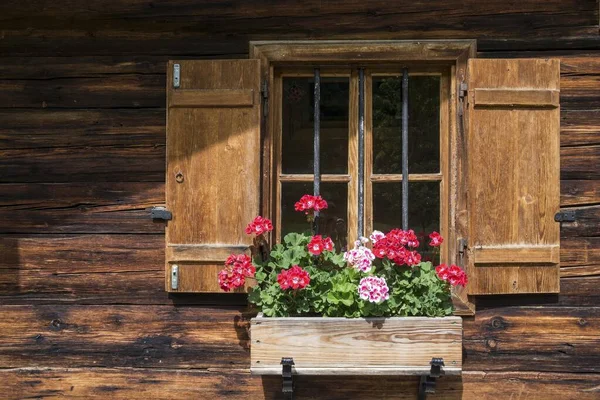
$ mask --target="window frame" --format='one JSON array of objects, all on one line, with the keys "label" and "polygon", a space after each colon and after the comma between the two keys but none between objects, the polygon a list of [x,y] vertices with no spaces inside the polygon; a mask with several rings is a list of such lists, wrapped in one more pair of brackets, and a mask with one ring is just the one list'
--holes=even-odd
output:
[{"label": "window frame", "polygon": [[[360,40],[332,41],[250,41],[249,57],[260,60],[263,85],[264,118],[261,124],[262,166],[261,210],[263,215],[272,216],[277,208],[272,194],[275,186],[279,184],[279,173],[276,169],[277,143],[275,118],[279,117],[280,105],[271,100],[282,94],[274,92],[281,89],[275,82],[275,72],[278,67],[309,67],[317,65],[364,67],[389,65],[412,68],[427,65],[445,68],[449,71],[445,82],[449,87],[446,105],[442,99],[440,113],[448,116],[446,135],[441,124],[440,140],[447,140],[441,143],[440,152],[448,148],[448,162],[440,163],[441,174],[449,178],[440,187],[440,203],[447,202],[448,207],[442,207],[440,223],[446,241],[442,251],[442,258],[447,263],[460,263],[459,256],[461,241],[467,234],[467,220],[465,136],[463,126],[464,110],[461,93],[461,85],[467,81],[467,60],[476,56],[476,40],[396,41]],[[459,288],[453,292],[455,315],[474,315],[475,305],[469,300],[465,288]],[[365,220],[370,221],[369,212],[370,193],[365,193]],[[365,171],[365,188],[372,186],[370,171]],[[365,156],[370,157],[368,142],[370,135],[365,132]],[[370,111],[370,104],[365,104],[366,119]],[[357,123],[350,121],[351,133]],[[348,220],[349,227],[357,221]],[[370,81],[364,89],[370,91]],[[350,83],[351,97],[354,89]],[[350,164],[348,173],[352,176]],[[365,231],[370,227],[366,224]],[[354,146],[351,141],[348,146]]]}]

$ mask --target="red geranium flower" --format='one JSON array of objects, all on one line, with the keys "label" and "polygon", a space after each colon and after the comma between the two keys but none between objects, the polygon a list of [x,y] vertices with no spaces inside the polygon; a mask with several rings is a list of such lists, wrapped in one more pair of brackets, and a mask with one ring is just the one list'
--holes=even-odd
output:
[{"label": "red geranium flower", "polygon": [[467,275],[459,266],[453,265],[452,264],[449,268],[446,264],[442,264],[436,267],[436,273],[440,279],[449,282],[453,286],[460,285],[464,287],[468,282]]},{"label": "red geranium flower", "polygon": [[438,232],[434,231],[429,236],[430,240],[429,245],[433,247],[437,247],[441,245],[443,243],[443,239],[441,235]]},{"label": "red geranium flower", "polygon": [[386,258],[399,265],[410,265],[408,266],[418,265],[421,261],[421,256],[416,250],[409,250],[409,248],[415,248],[419,246],[419,242],[413,230],[404,231],[399,229],[394,229],[376,241],[373,246],[373,252],[376,257],[381,258]]},{"label": "red geranium flower", "polygon": [[310,282],[310,278],[309,274],[298,265],[295,265],[290,268],[286,270],[282,270],[278,276],[277,280],[282,290],[292,289],[296,290],[305,288]]},{"label": "red geranium flower", "polygon": [[225,263],[225,268],[218,273],[218,281],[221,289],[227,292],[231,290],[244,285],[246,277],[254,277],[256,269],[252,264],[250,256],[245,254],[235,255],[231,254],[227,259]]},{"label": "red geranium flower", "polygon": [[324,238],[320,235],[316,235],[311,238],[311,240],[307,246],[309,252],[314,255],[319,255],[325,250],[330,251],[334,251],[334,246],[331,238]]},{"label": "red geranium flower", "polygon": [[246,234],[250,235],[253,234],[260,235],[264,233],[272,231],[273,227],[272,223],[269,219],[261,217],[262,216],[257,216],[252,222],[248,224],[245,230]]},{"label": "red geranium flower", "polygon": [[327,202],[320,196],[316,196],[305,194],[307,195],[303,195],[299,201],[295,203],[295,211],[305,212],[306,215],[311,214],[327,208],[328,206]]}]

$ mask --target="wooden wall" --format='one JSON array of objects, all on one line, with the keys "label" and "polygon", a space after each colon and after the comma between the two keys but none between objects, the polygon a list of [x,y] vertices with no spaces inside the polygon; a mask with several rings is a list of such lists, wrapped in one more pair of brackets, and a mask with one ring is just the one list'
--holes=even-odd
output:
[{"label": "wooden wall", "polygon": [[[561,201],[564,208],[576,210],[577,222],[562,226],[562,275],[560,296],[493,298],[480,302],[476,317],[465,319],[464,342],[465,372],[462,379],[442,378],[437,399],[600,399],[600,60],[599,5],[597,0],[474,0],[390,1],[348,0],[341,2],[305,1],[79,0],[4,0],[0,6],[0,398],[88,398],[95,395],[114,399],[189,398],[273,399],[279,397],[280,379],[249,376],[248,317],[238,297],[191,297],[171,300],[163,291],[163,227],[147,219],[147,207],[163,202],[165,154],[165,66],[168,58],[246,58],[249,39],[398,39],[477,38],[481,57],[559,57],[562,61]],[[352,398],[415,399],[417,379],[389,376],[385,378],[303,378],[298,381],[299,398],[347,399]]]}]

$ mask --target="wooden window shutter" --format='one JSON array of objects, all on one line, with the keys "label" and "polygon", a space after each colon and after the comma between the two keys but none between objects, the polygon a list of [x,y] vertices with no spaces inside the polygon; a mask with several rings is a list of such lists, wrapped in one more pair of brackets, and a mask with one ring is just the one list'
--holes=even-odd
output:
[{"label": "wooden window shutter", "polygon": [[468,172],[468,198],[469,294],[559,293],[559,224],[553,220],[559,209],[560,182],[559,177],[559,102],[560,62],[556,59],[470,59],[468,66],[467,152]]},{"label": "wooden window shutter", "polygon": [[[259,60],[227,60],[193,61],[169,61],[167,85],[167,137],[166,204],[172,216],[166,227],[166,290],[170,292],[221,292],[217,279],[217,274],[229,254],[247,252],[253,240],[244,233],[244,228],[259,212],[260,158],[260,126],[261,118]],[[174,69],[178,64],[180,73],[178,87],[174,87]]]}]

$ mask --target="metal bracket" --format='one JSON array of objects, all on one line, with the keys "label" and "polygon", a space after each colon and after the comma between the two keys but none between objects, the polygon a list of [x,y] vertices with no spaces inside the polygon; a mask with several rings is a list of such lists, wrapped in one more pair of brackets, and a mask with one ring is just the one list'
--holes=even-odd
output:
[{"label": "metal bracket", "polygon": [[158,207],[152,207],[151,212],[150,210],[150,215],[153,220],[162,220],[167,221],[172,220],[172,213],[166,209],[167,208],[160,206],[156,206]]},{"label": "metal bracket", "polygon": [[293,359],[294,358],[288,358],[284,357],[281,361],[282,369],[282,392],[288,399],[293,400],[293,393],[294,389],[293,380],[292,366],[295,365]]},{"label": "metal bracket", "polygon": [[174,64],[173,73],[173,87],[175,88],[179,88],[180,86],[180,64]]},{"label": "metal bracket", "polygon": [[468,86],[467,83],[463,82],[461,82],[459,88],[459,99],[464,99],[467,95],[468,90]]},{"label": "metal bracket", "polygon": [[555,214],[554,219],[557,222],[575,222],[576,218],[575,211],[562,211]]},{"label": "metal bracket", "polygon": [[418,400],[425,400],[427,395],[435,393],[436,383],[436,379],[439,378],[445,374],[443,369],[444,363],[443,358],[432,358],[430,364],[431,366],[429,375],[422,375],[419,383]]},{"label": "metal bracket", "polygon": [[171,268],[171,289],[173,290],[177,290],[178,288],[178,265],[172,265]]}]

